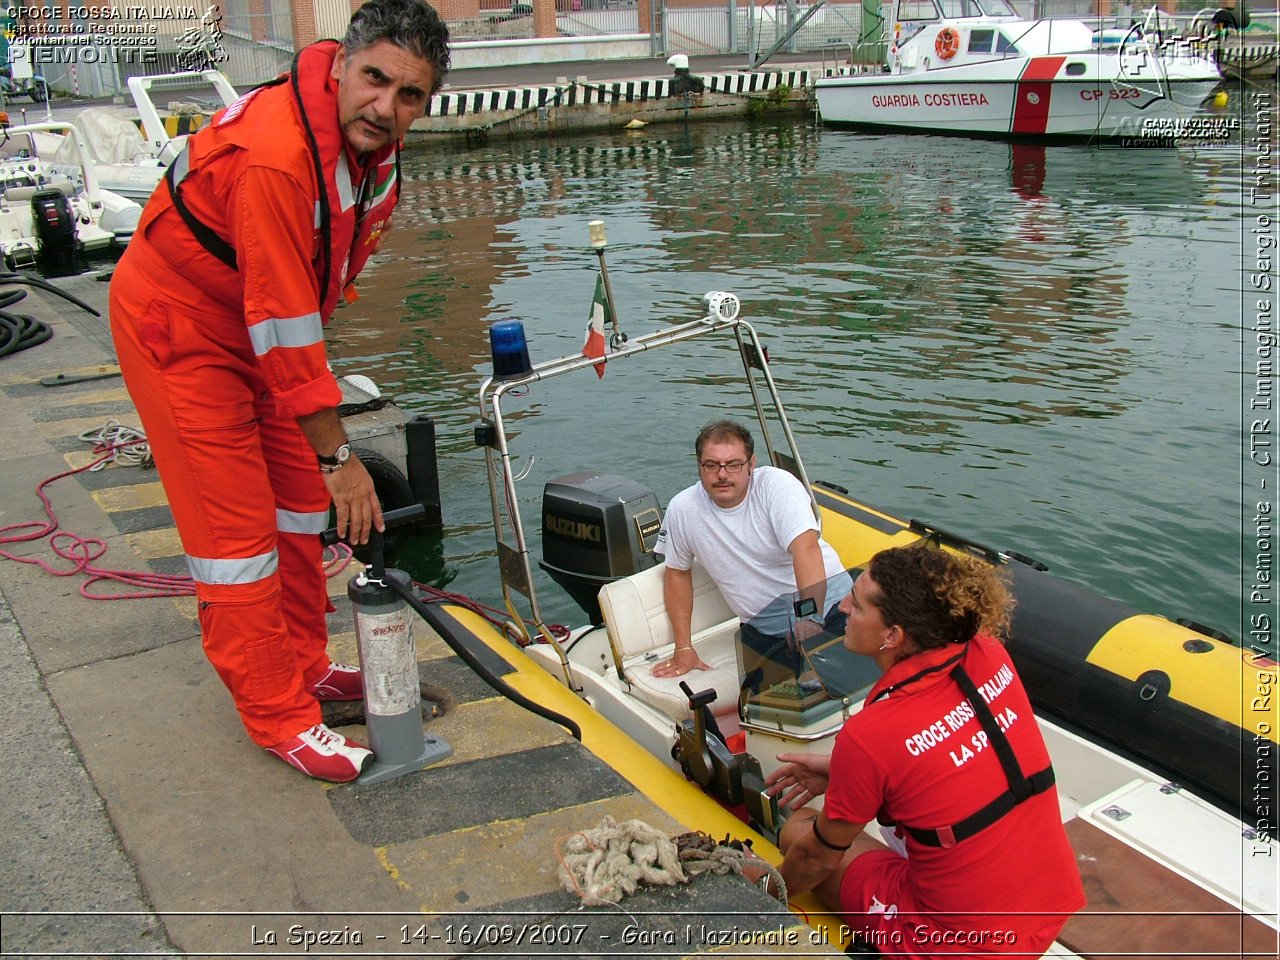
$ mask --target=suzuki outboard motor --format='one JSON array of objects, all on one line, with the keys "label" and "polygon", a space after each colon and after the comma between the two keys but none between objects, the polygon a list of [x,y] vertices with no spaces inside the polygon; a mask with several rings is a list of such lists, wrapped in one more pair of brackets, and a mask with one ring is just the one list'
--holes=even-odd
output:
[{"label": "suzuki outboard motor", "polygon": [[566,475],[547,482],[543,492],[543,558],[538,565],[575,600],[596,626],[603,622],[597,596],[602,585],[657,565],[659,558],[652,552],[661,526],[661,511],[655,494],[648,487],[624,477],[587,471]]},{"label": "suzuki outboard motor", "polygon": [[31,198],[32,212],[35,231],[39,246],[39,262],[42,270],[47,273],[55,273],[74,269],[78,251],[75,216],[69,199],[61,190],[55,189],[38,190]]}]

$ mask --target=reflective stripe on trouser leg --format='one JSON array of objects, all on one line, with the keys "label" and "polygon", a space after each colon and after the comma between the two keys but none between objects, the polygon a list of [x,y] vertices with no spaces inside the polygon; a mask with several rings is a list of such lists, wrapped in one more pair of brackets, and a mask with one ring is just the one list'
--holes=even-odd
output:
[{"label": "reflective stripe on trouser leg", "polygon": [[331,609],[322,562],[323,549],[318,536],[329,524],[330,495],[317,468],[314,453],[295,421],[276,418],[266,404],[259,403],[261,443],[274,496],[283,616],[305,683],[319,679],[329,667],[327,614]]},{"label": "reflective stripe on trouser leg", "polygon": [[[264,390],[242,321],[203,310],[197,318],[157,294],[155,285],[120,262],[111,289],[111,323],[122,373],[148,438],[183,544],[195,571],[212,571],[208,580],[196,582],[204,651],[231,693],[246,729],[254,741],[266,747],[282,742],[320,721],[320,706],[306,691],[283,609],[279,575],[260,559],[277,553],[276,504],[261,449],[253,401]],[[260,563],[256,581],[248,567]],[[224,576],[239,566],[242,575]]]}]

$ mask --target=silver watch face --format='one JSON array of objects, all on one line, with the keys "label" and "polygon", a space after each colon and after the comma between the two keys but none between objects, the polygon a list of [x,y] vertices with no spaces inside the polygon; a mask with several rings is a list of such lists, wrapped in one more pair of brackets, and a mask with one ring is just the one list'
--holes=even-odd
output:
[{"label": "silver watch face", "polygon": [[350,444],[344,443],[336,450],[334,456],[339,464],[345,464],[350,458],[352,453]]}]

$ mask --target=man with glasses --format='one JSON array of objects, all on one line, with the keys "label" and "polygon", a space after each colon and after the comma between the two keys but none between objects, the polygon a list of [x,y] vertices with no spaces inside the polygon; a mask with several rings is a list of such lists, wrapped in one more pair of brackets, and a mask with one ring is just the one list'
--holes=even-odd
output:
[{"label": "man with glasses", "polygon": [[[741,424],[722,419],[704,426],[694,442],[700,481],[677,494],[670,502],[654,552],[665,555],[664,600],[675,640],[675,653],[652,669],[654,677],[678,677],[697,669],[709,669],[693,649],[691,631],[693,601],[692,564],[697,558],[719,588],[729,606],[744,623],[744,639],[761,654],[788,664],[798,676],[802,662],[798,643],[828,627],[837,635],[843,632],[843,624],[821,622],[842,619],[837,606],[852,584],[833,548],[820,537],[810,498],[802,483],[785,470],[756,464],[752,436]],[[766,621],[759,615],[786,594],[788,602]],[[753,628],[773,620],[777,628],[764,633]]]}]

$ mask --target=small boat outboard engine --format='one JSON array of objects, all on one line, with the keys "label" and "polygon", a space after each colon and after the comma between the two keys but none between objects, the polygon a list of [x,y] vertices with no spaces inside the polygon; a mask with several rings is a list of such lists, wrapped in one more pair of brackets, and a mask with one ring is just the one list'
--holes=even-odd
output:
[{"label": "small boat outboard engine", "polygon": [[75,270],[80,246],[76,234],[76,218],[69,199],[60,189],[38,190],[31,198],[33,221],[39,248],[38,262],[42,271],[48,274]]},{"label": "small boat outboard engine", "polygon": [[567,592],[597,626],[603,622],[597,592],[605,584],[659,564],[659,558],[653,551],[661,525],[662,515],[655,493],[644,485],[624,477],[587,471],[562,476],[547,482],[543,493],[543,558],[538,564]]}]

